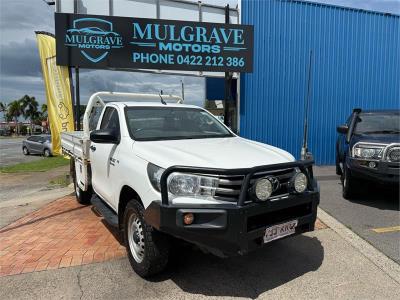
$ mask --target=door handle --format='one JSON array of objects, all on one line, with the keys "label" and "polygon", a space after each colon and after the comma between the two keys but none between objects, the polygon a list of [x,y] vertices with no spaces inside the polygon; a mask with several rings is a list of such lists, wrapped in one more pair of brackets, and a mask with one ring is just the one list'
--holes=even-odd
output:
[{"label": "door handle", "polygon": [[96,147],[93,145],[91,146],[90,147],[90,148],[93,152],[96,151]]}]

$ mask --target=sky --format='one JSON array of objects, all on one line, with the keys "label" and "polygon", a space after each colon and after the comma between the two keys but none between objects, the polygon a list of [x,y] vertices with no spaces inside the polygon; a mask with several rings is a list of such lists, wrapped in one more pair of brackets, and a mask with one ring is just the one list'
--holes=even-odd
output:
[{"label": "sky", "polygon": [[[40,0],[0,0],[0,101],[8,103],[27,94],[36,98],[40,104],[45,102],[45,93],[35,35],[34,30],[54,32],[54,7],[50,7]],[[86,70],[81,71],[80,81],[81,93],[81,102],[85,104],[91,94],[99,90],[124,92],[157,93],[161,90],[166,94],[181,94],[181,79],[185,85],[185,97],[186,103],[202,105],[205,97],[204,79],[195,77],[175,75],[162,75],[133,72],[123,72],[100,70]],[[400,0],[308,0],[315,2],[321,2],[376,11],[400,14]],[[203,2],[223,5],[228,3],[232,6],[236,6],[238,0],[203,0]]]}]

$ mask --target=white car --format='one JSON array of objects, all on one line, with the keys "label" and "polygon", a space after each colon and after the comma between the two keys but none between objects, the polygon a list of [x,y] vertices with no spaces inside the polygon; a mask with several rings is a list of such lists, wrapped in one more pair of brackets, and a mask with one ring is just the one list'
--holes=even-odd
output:
[{"label": "white car", "polygon": [[[132,267],[140,275],[144,277],[159,273],[167,264],[170,249],[171,236],[196,244],[202,249],[220,256],[242,255],[267,243],[280,238],[313,230],[319,201],[319,189],[312,173],[312,161],[296,161],[292,155],[278,148],[239,137],[207,111],[197,106],[181,104],[179,97],[169,96],[130,94],[100,92],[91,96],[84,118],[84,132],[62,133],[63,152],[72,156],[71,172],[75,183],[77,200],[81,203],[93,203],[108,222],[115,225],[122,231]],[[93,123],[100,107],[101,113],[95,128],[90,128]],[[107,98],[113,98],[112,102],[105,102]]]}]

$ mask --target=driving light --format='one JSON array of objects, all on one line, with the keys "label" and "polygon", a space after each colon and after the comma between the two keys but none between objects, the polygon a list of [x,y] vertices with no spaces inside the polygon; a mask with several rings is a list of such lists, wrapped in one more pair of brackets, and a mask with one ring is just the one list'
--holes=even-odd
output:
[{"label": "driving light", "polygon": [[259,200],[264,201],[268,199],[272,193],[272,189],[273,189],[271,181],[266,178],[261,178],[256,182],[254,191],[256,196]]},{"label": "driving light", "polygon": [[294,176],[294,190],[298,193],[302,193],[306,190],[308,181],[307,182],[307,177],[304,173],[300,172]]},{"label": "driving light", "polygon": [[174,172],[168,178],[168,189],[170,193],[174,196],[179,196],[198,197],[202,198],[213,197],[215,193],[216,188],[218,184],[218,178],[214,177],[201,176],[192,174],[187,174]]}]

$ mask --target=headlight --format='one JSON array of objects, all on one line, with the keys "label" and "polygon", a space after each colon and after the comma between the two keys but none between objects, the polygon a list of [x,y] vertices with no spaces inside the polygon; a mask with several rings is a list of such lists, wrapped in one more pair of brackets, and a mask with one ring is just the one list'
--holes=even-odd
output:
[{"label": "headlight", "polygon": [[353,147],[352,151],[352,155],[354,158],[369,159],[381,159],[385,145],[378,145],[370,144],[358,143]]},{"label": "headlight", "polygon": [[256,196],[259,200],[264,201],[268,199],[271,195],[273,190],[273,188],[272,184],[270,180],[266,178],[260,178],[255,184],[254,188],[254,192]]},{"label": "headlight", "polygon": [[304,173],[300,172],[294,176],[294,178],[293,183],[294,181],[293,187],[294,185],[294,190],[298,193],[302,193],[306,190],[308,182],[307,180],[307,176]]},{"label": "headlight", "polygon": [[168,189],[171,194],[176,197],[183,196],[204,198],[213,197],[215,193],[216,188],[218,185],[218,178],[214,177],[202,176],[175,172],[170,174],[168,178]]},{"label": "headlight", "polygon": [[160,185],[161,177],[162,175],[165,170],[165,169],[151,163],[150,162],[147,166],[147,171],[149,179],[154,189],[159,192],[161,191],[161,183]]}]

